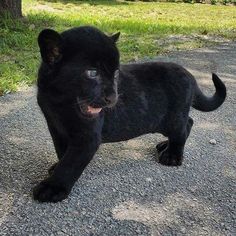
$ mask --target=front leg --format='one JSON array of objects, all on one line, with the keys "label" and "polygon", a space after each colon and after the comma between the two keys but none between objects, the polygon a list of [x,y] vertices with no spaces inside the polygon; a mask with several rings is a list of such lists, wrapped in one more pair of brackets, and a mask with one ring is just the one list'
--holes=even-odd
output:
[{"label": "front leg", "polygon": [[53,171],[51,176],[44,180],[36,186],[33,190],[33,195],[34,199],[43,202],[57,202],[67,198],[74,184],[78,179],[82,173],[85,168],[89,163],[98,149],[100,143],[100,139],[93,137],[89,138],[91,139],[86,139],[82,138],[84,142],[80,141],[76,146],[73,144],[69,146],[64,156],[58,163]]},{"label": "front leg", "polygon": [[[59,132],[55,125],[53,124],[53,120],[49,116],[43,107],[41,109],[44,113],[45,118],[47,123],[50,134],[52,138],[56,153],[59,160],[63,157],[67,149],[68,145],[68,141],[66,135],[62,133],[64,132]],[[61,129],[63,129],[62,126]],[[59,123],[58,120],[57,122]]]},{"label": "front leg", "polygon": [[[67,148],[68,144],[66,143],[68,142],[65,136],[62,135],[64,134],[60,134],[57,130],[52,124],[48,122],[48,126],[53,142],[57,156],[59,160],[65,155]],[[48,171],[50,175],[52,174],[55,168],[58,163],[56,162],[50,167]]]}]

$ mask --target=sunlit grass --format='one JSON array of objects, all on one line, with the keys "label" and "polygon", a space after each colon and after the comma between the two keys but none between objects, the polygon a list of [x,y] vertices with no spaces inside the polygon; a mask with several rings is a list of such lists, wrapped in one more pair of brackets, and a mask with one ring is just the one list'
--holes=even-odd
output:
[{"label": "sunlit grass", "polygon": [[[121,35],[118,45],[121,52],[121,58],[123,62],[145,58],[153,57],[168,49],[162,46],[157,43],[158,39],[163,39],[168,36],[177,34],[188,35],[192,34],[205,35],[214,35],[232,39],[236,39],[236,7],[224,6],[216,6],[201,4],[165,3],[123,2],[125,1],[90,1],[64,0],[23,0],[23,8],[24,20],[13,21],[6,17],[0,20],[0,94],[10,91],[15,91],[20,84],[31,84],[36,80],[37,68],[40,59],[37,44],[37,34],[44,28],[53,28],[60,31],[73,27],[83,25],[94,25],[109,34],[120,31]],[[198,40],[182,43],[176,42],[171,44],[176,44],[179,49],[199,47],[205,45],[207,41],[203,41],[198,39]]]}]

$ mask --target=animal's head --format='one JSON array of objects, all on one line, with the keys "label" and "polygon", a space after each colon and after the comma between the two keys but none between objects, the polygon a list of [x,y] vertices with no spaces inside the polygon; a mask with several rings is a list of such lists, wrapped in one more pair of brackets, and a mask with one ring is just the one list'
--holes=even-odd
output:
[{"label": "animal's head", "polygon": [[115,106],[118,98],[117,89],[117,82],[119,75],[119,53],[115,43],[119,37],[119,33],[109,36],[108,36],[94,27],[85,26],[68,30],[60,34],[54,30],[48,29],[43,30],[39,35],[38,40],[43,63],[42,65],[49,73],[52,81],[45,81],[43,82],[55,85],[62,95],[70,98],[79,104],[81,112],[86,115],[95,115],[99,113],[102,108]]}]

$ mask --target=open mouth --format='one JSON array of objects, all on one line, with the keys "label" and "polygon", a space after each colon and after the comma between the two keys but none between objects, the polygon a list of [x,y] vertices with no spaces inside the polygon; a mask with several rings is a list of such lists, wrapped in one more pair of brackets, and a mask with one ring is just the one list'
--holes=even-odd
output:
[{"label": "open mouth", "polygon": [[102,109],[103,108],[95,108],[91,106],[84,104],[82,105],[80,105],[80,109],[83,114],[87,116],[92,117],[98,116]]}]

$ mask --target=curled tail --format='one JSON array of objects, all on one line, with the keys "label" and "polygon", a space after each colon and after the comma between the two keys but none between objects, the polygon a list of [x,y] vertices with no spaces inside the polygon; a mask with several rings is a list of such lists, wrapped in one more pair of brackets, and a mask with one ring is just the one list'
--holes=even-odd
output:
[{"label": "curled tail", "polygon": [[195,87],[194,96],[192,104],[192,107],[198,110],[206,112],[212,111],[218,108],[224,101],[226,97],[226,88],[224,84],[217,75],[213,73],[212,75],[212,79],[215,86],[216,91],[214,95],[212,97],[208,97],[204,95],[197,85],[197,83]]}]

